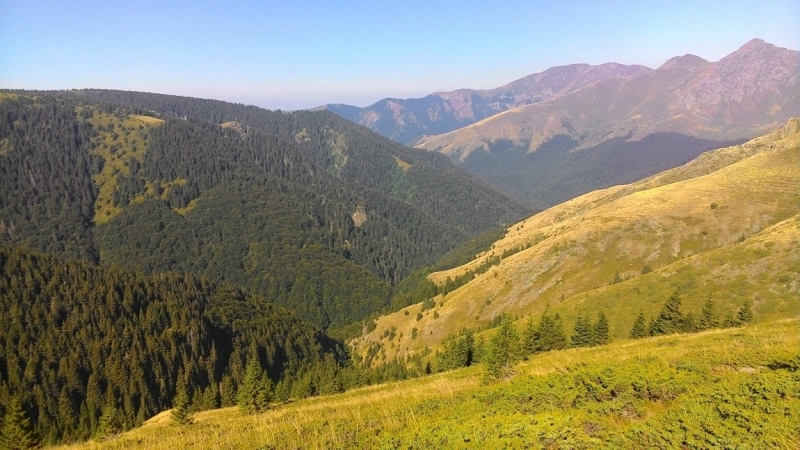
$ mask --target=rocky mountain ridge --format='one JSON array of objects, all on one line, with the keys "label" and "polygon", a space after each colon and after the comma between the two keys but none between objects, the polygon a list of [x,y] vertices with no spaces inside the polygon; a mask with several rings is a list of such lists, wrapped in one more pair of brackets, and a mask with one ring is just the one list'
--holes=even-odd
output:
[{"label": "rocky mountain ridge", "polygon": [[421,137],[445,133],[519,106],[537,103],[555,98],[601,80],[632,77],[652,72],[650,68],[637,65],[625,65],[611,62],[599,65],[577,64],[553,67],[542,72],[530,75],[493,89],[485,90],[462,89],[449,92],[437,92],[419,99],[403,99],[389,98],[381,100],[370,106],[361,108],[340,104],[329,104],[315,109],[327,109],[345,118],[407,145],[415,144]]},{"label": "rocky mountain ridge", "polygon": [[607,78],[555,98],[534,104],[519,106],[455,131],[424,139],[419,146],[431,150],[437,150],[464,160],[477,148],[488,152],[493,141],[507,139],[531,152],[555,136],[566,135],[577,142],[576,149],[587,148],[616,137],[627,137],[636,141],[657,132],[673,132],[704,139],[720,140],[750,138],[777,128],[789,118],[800,114],[800,98],[796,94],[800,89],[800,52],[778,47],[755,38],[718,62],[710,62],[693,55],[672,58],[656,70],[629,78]]}]

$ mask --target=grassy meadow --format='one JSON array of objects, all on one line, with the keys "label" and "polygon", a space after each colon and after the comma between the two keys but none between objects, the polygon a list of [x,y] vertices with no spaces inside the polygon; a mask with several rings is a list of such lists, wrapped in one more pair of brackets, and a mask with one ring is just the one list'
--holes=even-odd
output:
[{"label": "grassy meadow", "polygon": [[653,318],[673,292],[678,291],[682,299],[684,312],[697,314],[708,297],[716,303],[722,316],[734,312],[745,300],[753,303],[756,321],[767,321],[793,314],[800,308],[800,207],[798,187],[800,180],[800,122],[793,118],[783,129],[741,145],[709,152],[682,166],[629,185],[617,186],[583,195],[508,227],[505,236],[465,265],[429,274],[429,279],[439,285],[477,268],[489,258],[521,248],[459,288],[433,299],[436,306],[423,311],[420,303],[376,319],[376,328],[351,341],[361,355],[378,348],[376,364],[422,353],[439,345],[446,337],[466,328],[481,331],[502,313],[517,318],[520,329],[529,316],[536,318],[545,311],[561,314],[568,335],[581,310],[593,317],[602,309],[608,317],[612,339],[626,338],[639,312]]},{"label": "grassy meadow", "polygon": [[175,425],[166,411],[137,428],[112,439],[59,447],[66,449],[151,449],[174,448],[220,449],[249,448],[272,449],[401,448],[414,449],[441,448],[751,448],[800,448],[800,321],[796,318],[729,329],[615,342],[602,347],[562,350],[537,355],[517,365],[512,378],[488,384],[482,383],[482,365],[405,381],[368,387],[336,395],[306,399],[273,407],[263,414],[245,415],[235,407],[195,413],[193,425]]}]

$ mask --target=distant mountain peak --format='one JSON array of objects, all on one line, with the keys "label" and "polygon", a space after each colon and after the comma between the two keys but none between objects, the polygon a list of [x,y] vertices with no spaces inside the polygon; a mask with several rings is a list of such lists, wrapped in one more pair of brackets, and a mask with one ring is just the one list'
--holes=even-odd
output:
[{"label": "distant mountain peak", "polygon": [[660,66],[658,70],[677,68],[696,69],[701,69],[707,67],[712,63],[696,55],[690,54],[684,54],[686,55],[673,57]]},{"label": "distant mountain peak", "polygon": [[754,38],[746,43],[736,51],[738,52],[745,51],[760,51],[772,49],[777,48],[776,46],[758,38]]}]

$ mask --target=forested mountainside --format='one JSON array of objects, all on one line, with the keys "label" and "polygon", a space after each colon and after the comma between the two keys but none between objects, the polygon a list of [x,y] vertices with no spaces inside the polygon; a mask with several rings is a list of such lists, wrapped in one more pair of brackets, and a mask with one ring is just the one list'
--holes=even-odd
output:
[{"label": "forested mountainside", "polygon": [[203,277],[170,273],[147,276],[129,274],[113,268],[102,268],[83,261],[65,261],[53,256],[0,246],[0,414],[5,414],[13,398],[22,405],[37,435],[49,442],[90,438],[96,434],[129,428],[172,406],[179,383],[187,387],[198,409],[234,404],[237,387],[244,381],[246,364],[257,360],[273,382],[295,383],[301,371],[328,360],[330,364],[346,357],[342,347],[284,309],[258,297],[249,296],[233,286],[216,284]]},{"label": "forested mountainside", "polygon": [[565,135],[557,136],[540,145],[535,152],[530,152],[527,145],[515,145],[510,139],[501,139],[487,144],[488,150],[471,152],[462,163],[464,167],[486,180],[504,192],[527,203],[539,211],[595,190],[637,181],[651,175],[686,163],[707,151],[741,143],[745,140],[717,141],[668,132],[651,134],[640,140],[629,140],[630,136],[614,138],[587,149],[577,150],[578,142]]},{"label": "forested mountainside", "polygon": [[339,327],[356,322],[388,305],[392,287],[416,269],[428,265],[475,234],[523,217],[527,209],[456,166],[442,155],[406,148],[327,112],[282,113],[220,102],[150,94],[109,91],[71,91],[67,92],[5,93],[0,101],[0,239],[11,244],[150,274],[165,271],[192,271],[218,282],[229,281],[285,306],[321,327]]}]

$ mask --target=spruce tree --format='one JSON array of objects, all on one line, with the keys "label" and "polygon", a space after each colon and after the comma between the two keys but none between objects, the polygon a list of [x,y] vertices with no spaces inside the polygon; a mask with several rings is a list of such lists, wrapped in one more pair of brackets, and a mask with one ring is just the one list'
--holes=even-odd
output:
[{"label": "spruce tree", "polygon": [[192,415],[189,408],[189,398],[182,371],[179,371],[178,380],[175,398],[173,402],[173,408],[171,414],[172,421],[179,425],[188,425],[192,423]]},{"label": "spruce tree", "polygon": [[549,334],[549,338],[546,343],[549,350],[564,349],[568,347],[567,339],[563,327],[563,322],[560,315],[556,313],[551,322],[551,330]]},{"label": "spruce tree", "polygon": [[553,350],[566,348],[568,345],[563,330],[563,325],[560,317],[557,313],[553,318],[545,313],[542,315],[537,332],[538,341],[537,342],[537,352],[543,352]]},{"label": "spruce tree", "polygon": [[698,331],[698,326],[694,316],[694,313],[690,311],[690,312],[685,315],[682,322],[680,331],[687,333],[692,333]]},{"label": "spruce tree", "polygon": [[594,328],[594,336],[596,345],[606,345],[609,341],[609,325],[606,316],[602,310],[598,314],[597,322]]},{"label": "spruce tree", "polygon": [[121,427],[119,419],[119,414],[115,407],[106,405],[102,410],[97,429],[95,433],[95,439],[102,440],[106,439],[117,434],[121,431]]},{"label": "spruce tree", "polygon": [[531,355],[538,352],[538,343],[539,339],[538,328],[535,324],[532,317],[530,317],[523,332],[521,350],[526,355]]},{"label": "spruce tree", "polygon": [[745,300],[739,309],[737,314],[738,324],[741,325],[745,325],[751,321],[753,317],[752,306],[752,302],[749,300]]},{"label": "spruce tree", "polygon": [[677,291],[672,294],[663,307],[659,315],[655,320],[651,329],[651,335],[660,335],[676,333],[682,331],[684,326],[684,317],[680,310],[681,301]]},{"label": "spruce tree", "polygon": [[262,368],[256,355],[252,355],[248,360],[244,381],[239,387],[237,397],[237,403],[242,411],[247,414],[253,414],[262,412],[269,408],[269,403],[272,393],[271,388],[271,384]]},{"label": "spruce tree", "polygon": [[645,326],[645,320],[643,312],[640,312],[634,323],[630,333],[630,339],[637,339],[642,338],[647,336],[648,334],[647,328]]},{"label": "spruce tree", "polygon": [[595,340],[593,327],[585,313],[586,312],[580,312],[578,316],[575,325],[573,334],[571,338],[573,347],[586,347],[594,345]]},{"label": "spruce tree", "polygon": [[705,330],[716,328],[719,326],[719,319],[715,304],[714,303],[710,296],[709,296],[703,306],[701,311],[701,315],[698,322],[698,328],[700,331]]},{"label": "spruce tree", "polygon": [[38,440],[34,434],[29,420],[26,415],[21,403],[18,397],[13,396],[7,406],[2,429],[0,432],[0,448],[12,450],[21,450],[34,448],[38,446]]},{"label": "spruce tree", "polygon": [[485,379],[498,379],[510,377],[513,373],[513,365],[518,361],[519,353],[518,349],[520,340],[512,321],[508,315],[502,318],[500,327],[497,333],[491,339],[486,357],[486,368]]}]

